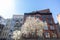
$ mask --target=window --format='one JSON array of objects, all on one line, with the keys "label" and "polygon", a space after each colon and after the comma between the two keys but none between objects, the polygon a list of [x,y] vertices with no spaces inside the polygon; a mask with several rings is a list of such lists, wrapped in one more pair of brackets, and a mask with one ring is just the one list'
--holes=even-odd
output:
[{"label": "window", "polygon": [[47,15],[47,18],[50,19],[53,17],[51,15]]},{"label": "window", "polygon": [[51,15],[47,15],[47,20],[48,18],[47,22],[50,24],[52,24],[52,19]]},{"label": "window", "polygon": [[22,21],[22,20],[23,19],[19,20]]},{"label": "window", "polygon": [[19,20],[16,20],[16,22],[19,22]]},{"label": "window", "polygon": [[44,34],[46,38],[50,38],[50,36],[49,32],[45,32]]},{"label": "window", "polygon": [[46,15],[44,15],[43,14],[42,19],[43,22],[46,21]]},{"label": "window", "polygon": [[16,22],[15,27],[20,27],[20,25],[21,24],[17,23]]},{"label": "window", "polygon": [[38,24],[40,21],[38,18],[37,20]]},{"label": "window", "polygon": [[51,19],[46,21],[49,22],[47,23],[52,24],[53,23]]},{"label": "window", "polygon": [[40,16],[36,16],[36,18],[40,18]]},{"label": "window", "polygon": [[60,27],[58,28],[59,30],[60,33]]},{"label": "window", "polygon": [[0,31],[1,33],[1,28]]},{"label": "window", "polygon": [[0,21],[2,19],[1,15],[0,17]]},{"label": "window", "polygon": [[36,16],[36,18],[39,18],[39,16]]},{"label": "window", "polygon": [[59,28],[57,28],[59,31],[60,33],[60,25],[59,24],[55,25]]},{"label": "window", "polygon": [[50,28],[50,30],[54,30],[54,26],[51,25]]},{"label": "window", "polygon": [[[15,21],[12,20],[11,22],[11,26],[14,26],[15,25]],[[8,25],[8,24],[7,23],[7,25]]]},{"label": "window", "polygon": [[32,14],[31,17],[34,17]]},{"label": "window", "polygon": [[8,36],[11,37],[11,35]]},{"label": "window", "polygon": [[57,38],[57,34],[53,32],[52,34],[53,38]]},{"label": "window", "polygon": [[48,26],[46,26],[45,25],[44,30],[48,30]]},{"label": "window", "polygon": [[11,33],[13,30],[10,30]]}]

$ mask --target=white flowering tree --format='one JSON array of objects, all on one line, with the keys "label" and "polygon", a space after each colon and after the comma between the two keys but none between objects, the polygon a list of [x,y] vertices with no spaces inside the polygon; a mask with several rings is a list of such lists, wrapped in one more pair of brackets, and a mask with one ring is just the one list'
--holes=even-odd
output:
[{"label": "white flowering tree", "polygon": [[37,33],[38,36],[42,36],[43,32],[43,29],[45,25],[46,27],[46,22],[42,22],[41,20],[37,18],[37,19],[33,17],[27,17],[27,18],[23,26],[22,25],[22,30],[21,30],[23,34],[25,34],[26,37],[30,36],[29,35],[29,33],[33,35],[35,34],[36,35],[35,33]]},{"label": "white flowering tree", "polygon": [[17,30],[16,29],[13,33],[13,34],[12,38],[16,40],[20,39],[21,35],[21,31]]},{"label": "white flowering tree", "polygon": [[25,22],[23,26],[22,24],[21,31],[16,30],[16,31],[13,32],[13,37],[12,38],[16,39],[14,40],[20,39],[20,38],[22,35],[23,33],[25,37],[29,37],[30,35],[29,34],[33,35],[42,36],[43,32],[43,28],[47,25],[46,22],[43,22],[39,19],[38,18],[36,19],[33,17],[27,17],[27,18]]}]

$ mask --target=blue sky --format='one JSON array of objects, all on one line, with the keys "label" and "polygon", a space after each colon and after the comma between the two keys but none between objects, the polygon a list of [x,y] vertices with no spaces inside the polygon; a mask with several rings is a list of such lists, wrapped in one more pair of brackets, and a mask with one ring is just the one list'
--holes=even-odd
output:
[{"label": "blue sky", "polygon": [[37,10],[41,10],[48,9],[49,8],[53,15],[53,17],[56,23],[57,21],[57,14],[59,14],[60,12],[60,0],[17,0],[15,1],[16,11],[14,12],[21,14],[28,12],[36,11]]},{"label": "blue sky", "polygon": [[60,7],[59,3],[60,5],[60,0],[0,0],[0,15],[4,17],[5,18],[11,18],[14,14],[18,14],[22,15],[27,12],[33,12],[31,11],[41,10],[48,9],[49,8],[53,15],[53,17],[56,23],[57,21],[57,14],[59,14],[60,12]]}]

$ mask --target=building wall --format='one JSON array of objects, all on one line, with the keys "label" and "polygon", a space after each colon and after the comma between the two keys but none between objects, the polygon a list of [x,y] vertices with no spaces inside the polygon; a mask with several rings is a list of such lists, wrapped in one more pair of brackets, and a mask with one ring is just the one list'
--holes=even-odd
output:
[{"label": "building wall", "polygon": [[44,22],[46,21],[47,23],[47,27],[48,25],[47,29],[45,26],[46,29],[43,29],[44,33],[43,34],[46,39],[46,37],[49,38],[58,37],[58,35],[55,23],[53,17],[51,12],[50,14],[50,10],[42,10],[41,12],[39,11],[29,13],[25,13],[24,16],[25,17],[24,20],[25,21],[28,16],[29,16],[33,17],[38,18]]},{"label": "building wall", "polygon": [[59,23],[57,23],[55,24],[58,31],[57,31],[60,39],[60,27]]},{"label": "building wall", "polygon": [[13,20],[15,22],[14,27],[16,30],[20,30],[22,25],[23,25],[24,21],[24,16],[22,15],[13,15],[12,21]]},{"label": "building wall", "polygon": [[[60,28],[60,14],[58,14],[57,17],[59,28]],[[60,29],[59,29],[59,30],[60,30]]]},{"label": "building wall", "polygon": [[60,13],[59,15],[58,13],[57,18],[59,24],[60,26]]},{"label": "building wall", "polygon": [[[24,16],[22,15],[13,15],[13,18],[4,20],[2,18],[0,23],[4,24],[5,26],[2,30],[0,37],[0,38],[9,40],[13,39],[11,38],[12,36],[12,34],[14,30],[20,30],[24,20]],[[1,24],[0,27],[1,28],[2,28]],[[15,21],[20,20],[17,22]],[[6,25],[5,23],[6,21]],[[17,23],[18,23],[18,24],[17,25]],[[19,26],[19,27],[18,28],[18,26]]]},{"label": "building wall", "polygon": [[57,18],[58,23],[56,24],[57,26],[58,31],[59,35],[60,38],[60,13],[59,15],[58,13]]},{"label": "building wall", "polygon": [[6,19],[5,22],[6,20],[6,24],[2,31],[1,36],[2,39],[4,39],[8,40],[10,37],[9,36],[10,34],[8,33],[12,33],[10,31],[11,25],[10,27],[11,21],[11,19]]},{"label": "building wall", "polygon": [[6,34],[4,34],[5,32],[4,28],[6,27],[6,19],[4,19],[4,18],[0,16],[0,39],[5,39],[7,37],[3,36]]}]

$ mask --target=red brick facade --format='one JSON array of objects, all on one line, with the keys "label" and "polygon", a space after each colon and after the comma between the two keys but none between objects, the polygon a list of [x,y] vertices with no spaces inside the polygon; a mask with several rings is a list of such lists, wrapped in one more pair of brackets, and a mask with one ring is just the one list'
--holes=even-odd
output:
[{"label": "red brick facade", "polygon": [[54,37],[58,38],[59,37],[57,31],[56,27],[52,14],[49,9],[45,9],[47,10],[43,10],[34,12],[29,13],[25,13],[24,16],[25,20],[24,18],[25,21],[27,19],[25,18],[29,16],[40,17],[38,18],[44,22],[45,20],[47,22],[48,30],[44,29],[43,30],[44,33],[43,34],[44,38],[48,38],[47,36],[51,36],[49,38],[54,38]]}]

